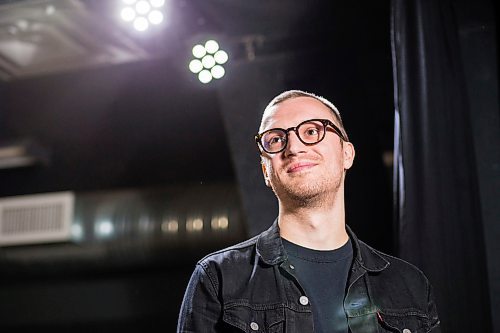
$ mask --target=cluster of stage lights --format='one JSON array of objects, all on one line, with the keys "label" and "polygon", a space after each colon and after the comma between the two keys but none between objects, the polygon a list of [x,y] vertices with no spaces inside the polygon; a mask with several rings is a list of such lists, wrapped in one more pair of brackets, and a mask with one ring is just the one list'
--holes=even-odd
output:
[{"label": "cluster of stage lights", "polygon": [[161,9],[165,4],[165,0],[122,0],[125,6],[121,11],[121,17],[124,21],[132,23],[135,29],[140,32],[145,31],[152,25],[158,25],[163,22],[164,16]]},{"label": "cluster of stage lights", "polygon": [[193,47],[192,53],[195,58],[189,64],[190,71],[198,75],[199,81],[206,84],[215,79],[219,79],[223,77],[225,73],[225,70],[222,65],[228,61],[228,54],[219,48],[219,44],[214,40],[208,40],[204,45],[198,44]]}]

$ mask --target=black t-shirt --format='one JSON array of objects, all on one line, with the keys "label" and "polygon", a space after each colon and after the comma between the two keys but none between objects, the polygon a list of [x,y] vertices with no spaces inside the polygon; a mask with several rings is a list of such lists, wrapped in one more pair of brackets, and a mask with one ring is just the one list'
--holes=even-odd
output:
[{"label": "black t-shirt", "polygon": [[341,247],[334,250],[322,251],[306,248],[282,239],[284,247],[288,255],[290,261],[294,266],[295,275],[307,294],[312,307],[314,322],[314,329],[315,333],[347,333],[348,329],[347,320],[343,305],[348,275],[352,263],[353,255],[353,251],[350,239]]}]

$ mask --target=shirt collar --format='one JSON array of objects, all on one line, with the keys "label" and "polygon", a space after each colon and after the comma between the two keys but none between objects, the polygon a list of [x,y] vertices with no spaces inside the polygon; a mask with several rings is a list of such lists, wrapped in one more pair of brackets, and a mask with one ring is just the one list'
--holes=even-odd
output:
[{"label": "shirt collar", "polygon": [[[279,233],[278,219],[275,220],[270,228],[259,235],[256,246],[257,254],[265,264],[272,265],[276,265],[288,259]],[[389,266],[389,262],[382,257],[377,251],[358,239],[350,227],[346,225],[346,230],[352,242],[355,261],[364,269],[369,272],[378,272],[383,270]]]}]

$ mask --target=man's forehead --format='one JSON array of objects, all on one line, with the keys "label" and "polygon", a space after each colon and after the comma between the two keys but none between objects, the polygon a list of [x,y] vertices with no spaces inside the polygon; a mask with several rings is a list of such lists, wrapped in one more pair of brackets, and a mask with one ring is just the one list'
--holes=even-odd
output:
[{"label": "man's forehead", "polygon": [[[288,99],[270,107],[266,108],[263,114],[259,131],[260,132],[270,127],[276,127],[272,125],[277,121],[290,120],[302,118],[305,120],[315,118],[328,119],[337,124],[337,120],[332,110],[322,102],[312,97],[305,96],[301,96]],[[296,123],[289,126],[297,125]]]}]

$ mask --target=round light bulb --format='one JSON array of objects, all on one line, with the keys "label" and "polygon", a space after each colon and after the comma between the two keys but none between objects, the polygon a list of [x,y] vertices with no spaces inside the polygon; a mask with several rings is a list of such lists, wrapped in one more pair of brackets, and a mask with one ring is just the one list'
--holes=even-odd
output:
[{"label": "round light bulb", "polygon": [[150,11],[151,7],[149,3],[150,2],[144,1],[146,0],[142,0],[138,2],[137,3],[135,7],[135,8],[138,14],[144,15],[148,13]]},{"label": "round light bulb", "polygon": [[129,22],[133,20],[136,16],[136,13],[134,9],[130,7],[126,7],[122,9],[121,13],[121,17],[124,21]]},{"label": "round light bulb", "polygon": [[189,64],[189,68],[191,71],[191,72],[195,73],[195,74],[199,72],[203,69],[203,65],[201,61],[198,59],[193,59]]},{"label": "round light bulb", "polygon": [[218,64],[222,64],[226,63],[228,59],[228,55],[225,51],[221,50],[219,50],[214,54],[214,58],[215,60]]},{"label": "round light bulb", "polygon": [[216,63],[214,57],[210,55],[205,55],[202,60],[202,63],[205,68],[209,69],[213,67]]},{"label": "round light bulb", "polygon": [[161,7],[165,4],[165,0],[149,0],[149,1],[151,5],[152,6],[157,8]]},{"label": "round light bulb", "polygon": [[192,50],[193,55],[197,58],[201,58],[206,54],[206,50],[205,49],[202,45],[198,44],[199,45],[195,45]]},{"label": "round light bulb", "polygon": [[214,40],[208,40],[205,44],[205,48],[208,53],[213,54],[218,51],[219,47],[218,43]]},{"label": "round light bulb", "polygon": [[199,81],[205,84],[210,82],[212,80],[212,76],[210,72],[211,71],[206,70],[202,70],[198,75]]},{"label": "round light bulb", "polygon": [[215,79],[219,79],[223,77],[225,73],[225,71],[223,67],[219,65],[215,65],[215,66],[211,68],[211,74]]},{"label": "round light bulb", "polygon": [[134,20],[134,28],[138,31],[142,31],[140,32],[147,30],[149,26],[148,20],[146,18],[142,17],[139,17]]},{"label": "round light bulb", "polygon": [[164,17],[162,13],[158,10],[154,10],[148,14],[148,19],[152,24],[159,24],[163,21]]}]

